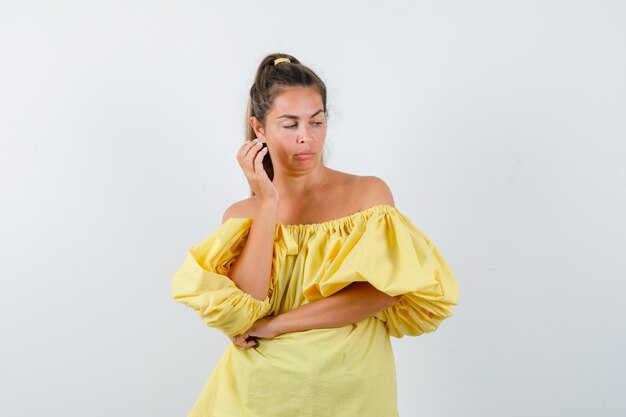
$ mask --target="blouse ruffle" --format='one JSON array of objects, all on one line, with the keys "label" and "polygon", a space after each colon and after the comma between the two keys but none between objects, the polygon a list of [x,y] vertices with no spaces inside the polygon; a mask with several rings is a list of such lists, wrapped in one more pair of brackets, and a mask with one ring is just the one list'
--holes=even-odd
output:
[{"label": "blouse ruffle", "polygon": [[[379,290],[391,296],[402,295],[395,304],[373,316],[385,323],[390,335],[399,338],[405,335],[415,336],[435,330],[445,318],[452,316],[451,306],[458,304],[458,287],[453,273],[433,242],[402,213],[392,205],[380,204],[341,218],[321,223],[296,225],[277,224],[274,246],[274,267],[277,274],[270,279],[270,292],[266,300],[259,300],[239,289],[227,275],[232,264],[242,250],[252,222],[252,218],[230,218],[200,243],[189,249],[187,259],[173,277],[173,299],[195,309],[208,326],[217,328],[229,336],[243,333],[258,319],[269,313],[278,294],[276,279],[301,279],[303,295],[308,302],[332,295],[354,282],[367,281]],[[284,277],[283,267],[290,256],[305,256],[297,275]]]},{"label": "blouse ruffle", "polygon": [[218,329],[230,337],[245,332],[256,320],[267,315],[271,306],[271,297],[274,291],[274,283],[271,279],[269,294],[264,300],[260,300],[241,290],[227,275],[235,260],[242,251],[252,223],[252,219],[236,219],[240,221],[227,221],[199,243],[187,250],[187,256],[181,267],[177,270],[172,279],[172,291],[174,300],[194,309],[207,325]]},{"label": "blouse ruffle", "polygon": [[[395,304],[374,316],[385,322],[391,336],[400,338],[404,335],[416,336],[436,330],[441,322],[452,315],[451,306],[458,304],[458,287],[454,274],[434,243],[402,213],[395,207],[388,205],[375,206],[370,212],[354,221],[349,221],[350,231],[347,238],[335,253],[330,252],[325,262],[328,266],[314,287],[323,298],[329,296],[353,282],[367,281],[379,290],[391,296],[402,295]],[[314,294],[314,290],[310,288],[305,293]]]}]

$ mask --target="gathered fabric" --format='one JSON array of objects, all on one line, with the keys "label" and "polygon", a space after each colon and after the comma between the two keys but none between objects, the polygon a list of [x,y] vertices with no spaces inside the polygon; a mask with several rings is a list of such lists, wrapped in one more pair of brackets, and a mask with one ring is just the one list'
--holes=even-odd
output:
[{"label": "gathered fabric", "polygon": [[388,295],[400,297],[394,305],[368,318],[347,326],[287,333],[271,339],[258,339],[258,345],[249,349],[230,344],[213,371],[190,413],[189,417],[282,416],[330,416],[397,417],[395,365],[389,337],[416,336],[436,330],[442,321],[452,315],[451,306],[458,304],[458,289],[455,277],[434,243],[397,208],[387,204],[379,204],[345,217],[314,224],[276,224],[269,293],[262,301],[239,289],[228,276],[229,270],[243,249],[252,224],[253,218],[229,218],[212,233],[187,251],[186,259],[172,278],[173,299],[193,309],[207,325],[230,337],[245,332],[258,319],[268,315],[277,315],[334,294],[354,282],[367,282]]}]

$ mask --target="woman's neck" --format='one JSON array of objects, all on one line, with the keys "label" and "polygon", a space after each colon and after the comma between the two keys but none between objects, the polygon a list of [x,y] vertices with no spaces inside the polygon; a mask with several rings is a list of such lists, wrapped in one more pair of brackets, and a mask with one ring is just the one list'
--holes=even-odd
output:
[{"label": "woman's neck", "polygon": [[320,163],[315,169],[307,173],[296,175],[283,173],[275,171],[274,176],[273,183],[280,196],[289,196],[292,198],[304,198],[320,192],[327,183],[332,174],[332,170],[324,166]]}]

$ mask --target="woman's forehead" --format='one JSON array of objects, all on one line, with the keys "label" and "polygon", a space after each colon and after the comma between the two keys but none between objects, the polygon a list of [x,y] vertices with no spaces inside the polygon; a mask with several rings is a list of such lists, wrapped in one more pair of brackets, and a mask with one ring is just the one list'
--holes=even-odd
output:
[{"label": "woman's forehead", "polygon": [[323,104],[320,94],[313,88],[289,88],[280,93],[275,99],[273,105],[273,112],[282,114],[288,111],[291,115],[296,114],[303,117],[308,117],[315,113],[320,109],[323,109]]}]

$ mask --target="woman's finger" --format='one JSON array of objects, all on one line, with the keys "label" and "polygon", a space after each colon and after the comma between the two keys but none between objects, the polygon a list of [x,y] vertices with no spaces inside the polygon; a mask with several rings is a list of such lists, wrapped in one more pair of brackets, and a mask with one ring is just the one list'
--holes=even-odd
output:
[{"label": "woman's finger", "polygon": [[238,335],[231,338],[231,339],[235,345],[242,347],[245,347],[244,344],[245,341],[241,339],[241,337],[242,336]]},{"label": "woman's finger", "polygon": [[261,171],[259,170],[264,170],[263,165],[263,160],[265,156],[267,153],[268,148],[266,147],[259,151],[258,153],[255,157],[254,161],[255,173],[259,173]]},{"label": "woman's finger", "polygon": [[256,151],[254,149],[258,142],[253,141],[249,141],[243,145],[242,149],[238,152],[237,157],[238,162],[244,173],[250,182],[251,178],[250,177],[254,172],[252,158],[256,155]]},{"label": "woman's finger", "polygon": [[253,338],[240,334],[232,337],[230,337],[231,341],[236,345],[245,348],[255,346],[258,342]]},{"label": "woman's finger", "polygon": [[242,144],[237,153],[237,158],[244,157],[247,152],[248,149],[247,148],[251,147],[253,143],[253,141],[249,141]]},{"label": "woman's finger", "polygon": [[248,150],[244,158],[248,161],[249,161],[249,165],[252,166],[254,158],[257,156],[258,152],[261,148],[263,144],[259,141],[260,142],[257,142],[252,146]]},{"label": "woman's finger", "polygon": [[244,144],[240,150],[241,153],[245,156],[250,150],[251,149],[259,143],[260,143],[260,140],[257,141],[256,139],[252,140],[251,140],[245,143]]},{"label": "woman's finger", "polygon": [[253,159],[256,155],[258,151],[260,141],[256,143],[254,143],[246,149],[243,150],[241,157],[238,157],[238,159],[242,168],[250,172],[253,172]]},{"label": "woman's finger", "polygon": [[237,153],[237,158],[245,158],[248,154],[251,149],[255,146],[257,142],[254,140],[246,142],[240,147],[240,148],[238,152]]}]

